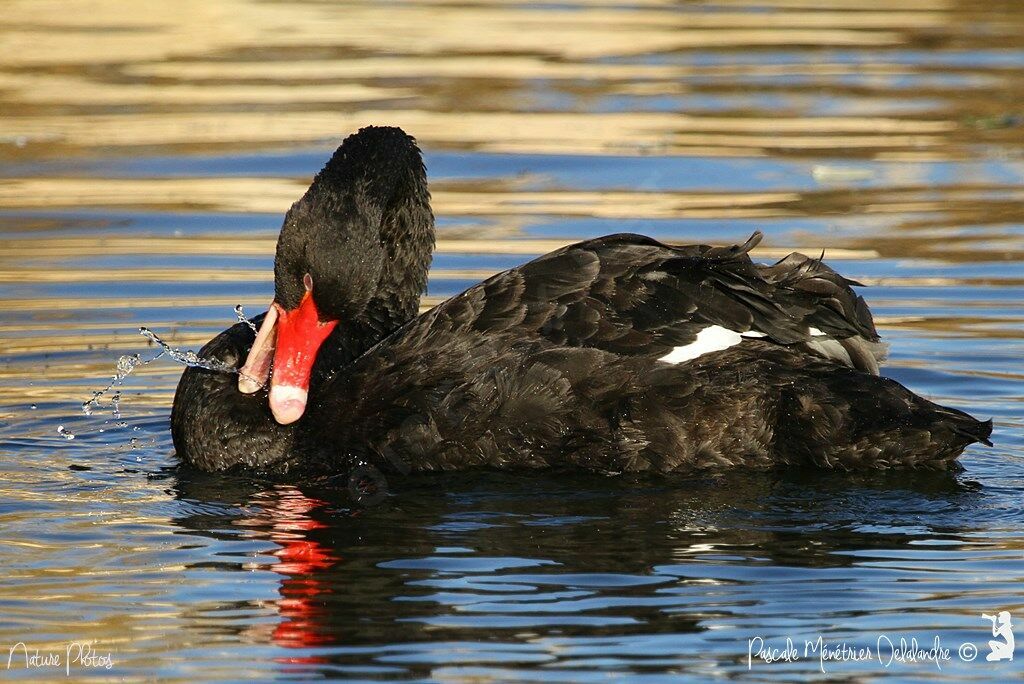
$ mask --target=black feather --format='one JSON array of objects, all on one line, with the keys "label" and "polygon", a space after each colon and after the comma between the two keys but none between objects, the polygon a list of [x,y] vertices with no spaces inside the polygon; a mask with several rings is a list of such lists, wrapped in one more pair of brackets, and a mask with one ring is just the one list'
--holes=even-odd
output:
[{"label": "black feather", "polygon": [[[947,468],[971,442],[990,444],[991,424],[930,402],[877,373],[882,351],[869,308],[848,280],[817,259],[793,253],[772,265],[754,264],[749,254],[764,236],[756,231],[742,246],[669,246],[647,237],[622,233],[571,245],[494,276],[417,317],[415,311],[425,282],[434,236],[423,165],[414,141],[399,130],[370,128],[348,138],[286,218],[275,263],[275,293],[286,305],[302,294],[302,275],[312,274],[318,308],[341,321],[317,355],[305,416],[287,428],[273,422],[265,393],[240,395],[235,375],[189,368],[181,377],[172,415],[172,434],[180,457],[205,470],[247,469],[276,474],[342,473],[357,465],[392,473],[477,467],[509,468],[578,467],[609,473],[628,471],[665,472],[741,466],[756,468],[808,465],[849,470],[863,468]],[[677,347],[692,344],[709,325],[747,334],[735,344],[676,365],[660,360]],[[202,352],[240,366],[254,339],[251,330],[239,324],[212,340]]]}]

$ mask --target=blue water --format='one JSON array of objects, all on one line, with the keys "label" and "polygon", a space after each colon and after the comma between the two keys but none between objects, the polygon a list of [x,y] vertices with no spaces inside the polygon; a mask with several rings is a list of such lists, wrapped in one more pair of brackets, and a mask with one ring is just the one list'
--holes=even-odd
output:
[{"label": "blue water", "polygon": [[[33,36],[67,37],[51,20],[23,16],[1,32],[24,38],[23,50],[0,60],[0,656],[20,642],[27,652],[65,656],[74,644],[90,644],[102,659],[69,665],[71,675],[180,680],[348,680],[565,682],[829,678],[1006,680],[1020,675],[1024,653],[1011,662],[987,662],[992,624],[985,616],[1008,610],[1024,638],[1024,138],[1018,97],[1024,71],[1020,9],[941,2],[910,17],[868,8],[840,16],[780,3],[408,5],[239,2],[238,23],[252,34],[207,35],[216,21],[198,13],[155,16],[153,26],[99,2],[89,13],[75,4],[68,25],[99,23],[90,29],[105,53],[69,41],[51,54],[32,51]],[[120,355],[139,354],[146,361],[159,352],[137,333],[147,325],[176,346],[195,348],[234,321],[235,304],[260,313],[272,297],[273,242],[283,213],[336,145],[358,123],[399,123],[421,139],[432,184],[441,246],[430,278],[427,305],[522,261],[542,246],[619,231],[641,232],[675,242],[731,242],[762,229],[767,261],[793,248],[819,254],[864,290],[892,352],[885,374],[944,404],[993,418],[995,447],[971,446],[954,473],[727,472],[695,479],[465,473],[395,482],[381,504],[361,508],[343,484],[282,484],[178,469],[167,425],[179,368],[164,358],[142,366],[86,416],[80,405],[109,382]],[[358,67],[374,30],[409,36],[408,50],[381,43],[380,51],[407,64],[412,77],[329,71]],[[3,676],[46,681],[65,676],[64,664],[27,664],[17,648]],[[681,38],[729,35],[735,44],[660,48],[661,26],[676,26]],[[408,90],[375,101],[336,102],[338,84]],[[537,57],[536,34],[549,22],[566,36],[566,50]],[[269,69],[314,62],[323,79],[274,71],[263,79],[244,70],[253,60]],[[861,650],[860,658],[823,661],[806,643]],[[266,114],[254,134],[242,124],[217,129],[218,116]],[[818,38],[777,45],[777,31],[818,25]],[[158,98],[161,86],[205,88],[203,97]],[[142,55],[130,36],[150,30],[150,42],[166,52]],[[573,113],[572,124],[550,128],[533,114]],[[799,655],[767,663],[759,646],[783,654],[789,638]],[[283,87],[279,101],[231,88]],[[127,105],[102,104],[110,86],[122,84]],[[495,75],[451,65],[474,55]],[[323,101],[289,100],[310,87],[322,88]],[[579,137],[595,116],[624,116]],[[743,18],[757,12],[777,23],[762,30]],[[493,29],[508,43],[472,48]],[[688,19],[723,17],[720,25],[687,28]],[[637,45],[614,43],[617,30],[636,32]],[[38,88],[3,87],[27,74]],[[320,118],[338,117],[337,130],[321,132]],[[467,254],[453,240],[478,240]],[[289,21],[293,43],[275,27]]]}]

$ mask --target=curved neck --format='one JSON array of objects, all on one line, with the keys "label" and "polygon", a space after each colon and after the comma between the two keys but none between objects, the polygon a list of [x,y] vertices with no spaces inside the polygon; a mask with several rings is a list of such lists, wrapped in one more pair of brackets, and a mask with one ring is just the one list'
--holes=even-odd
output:
[{"label": "curved neck", "polygon": [[429,194],[424,184],[414,184],[402,194],[402,201],[389,206],[380,226],[379,242],[383,252],[383,265],[364,307],[351,319],[341,321],[318,358],[316,365],[336,370],[349,364],[383,339],[418,315],[420,299],[426,288],[435,240],[434,223]]}]

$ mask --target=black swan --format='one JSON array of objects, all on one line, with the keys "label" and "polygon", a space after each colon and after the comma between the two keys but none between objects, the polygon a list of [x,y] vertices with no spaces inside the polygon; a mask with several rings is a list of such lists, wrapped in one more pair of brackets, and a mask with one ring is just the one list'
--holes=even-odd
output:
[{"label": "black swan", "polygon": [[869,468],[946,468],[973,442],[988,443],[992,424],[923,399],[877,371],[884,354],[869,309],[847,280],[818,260],[795,253],[770,266],[753,263],[747,254],[761,238],[758,232],[741,247],[668,246],[641,235],[620,234],[579,242],[493,276],[418,316],[434,243],[434,224],[422,158],[414,140],[398,128],[368,127],[347,138],[285,218],[276,248],[274,300],[256,335],[245,324],[235,325],[211,340],[199,353],[241,371],[237,374],[188,367],[178,385],[172,413],[172,435],[179,458],[206,471],[246,470],[271,475],[343,474],[360,464],[388,472],[560,467],[606,472],[667,472],[741,466],[755,468],[806,465],[845,470]]}]

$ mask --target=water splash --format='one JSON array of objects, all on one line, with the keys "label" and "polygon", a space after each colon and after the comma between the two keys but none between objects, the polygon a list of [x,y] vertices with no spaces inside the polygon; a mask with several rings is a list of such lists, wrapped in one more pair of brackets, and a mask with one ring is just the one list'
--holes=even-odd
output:
[{"label": "water splash", "polygon": [[[139,333],[159,347],[159,351],[150,358],[144,360],[140,354],[123,355],[118,360],[115,373],[105,387],[93,392],[92,396],[82,404],[82,410],[85,415],[92,415],[98,409],[104,408],[101,399],[115,388],[123,385],[125,379],[138,368],[149,364],[161,358],[166,357],[185,366],[220,372],[242,375],[239,369],[218,359],[203,358],[196,351],[174,348],[145,326],[140,326]],[[127,427],[128,423],[122,420],[120,405],[122,397],[121,391],[117,390],[109,398],[109,408],[116,427]],[[240,322],[244,322],[256,333],[258,328],[245,315],[240,304],[234,310]],[[60,426],[59,431],[64,430],[64,426]],[[64,431],[60,434],[71,434]],[[73,435],[67,439],[74,439]]]},{"label": "water splash", "polygon": [[[91,398],[82,404],[82,410],[85,415],[92,415],[95,410],[102,408],[100,399],[116,385],[121,385],[126,377],[132,373],[138,366],[148,364],[160,356],[144,361],[139,354],[121,356],[118,360],[115,373],[108,384],[103,388],[94,392]],[[115,420],[120,417],[119,403],[121,398],[120,392],[115,392],[111,399],[111,404]]]},{"label": "water splash", "polygon": [[57,433],[59,434],[67,440],[71,440],[75,439],[75,435],[66,429],[64,425],[59,425],[57,429]]},{"label": "water splash", "polygon": [[[161,347],[162,352],[145,363],[149,363],[165,355],[174,361],[186,366],[218,372],[235,374],[246,377],[261,385],[262,381],[242,373],[240,369],[218,359],[205,358],[200,356],[192,350],[182,350],[172,347],[146,327],[140,327],[140,333]],[[252,323],[246,318],[245,322],[256,330]],[[240,305],[236,310],[240,309]]]},{"label": "water splash", "polygon": [[220,372],[238,373],[236,368],[217,359],[209,359],[201,357],[193,350],[182,350],[171,346],[165,342],[157,335],[144,326],[139,328],[141,334],[154,343],[161,347],[161,351],[157,356],[144,363],[150,363],[164,355],[185,366]]},{"label": "water splash", "polygon": [[254,323],[245,315],[242,304],[236,305],[234,310],[239,322],[246,324],[254,333],[258,333],[258,329]]},{"label": "water splash", "polygon": [[[93,396],[81,405],[84,415],[91,415],[98,409],[103,408],[101,399],[114,388],[123,385],[125,379],[138,368],[149,364],[165,356],[184,365],[222,372],[237,372],[233,367],[214,359],[204,359],[192,350],[181,350],[170,346],[157,335],[144,326],[138,330],[141,334],[160,347],[160,351],[153,357],[144,360],[140,354],[123,355],[118,359],[115,373],[108,384],[99,390],[93,392]],[[110,398],[109,405],[114,420],[120,420],[122,416],[120,408],[121,392],[116,390]]]}]

